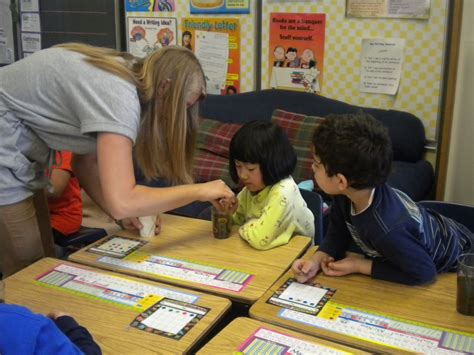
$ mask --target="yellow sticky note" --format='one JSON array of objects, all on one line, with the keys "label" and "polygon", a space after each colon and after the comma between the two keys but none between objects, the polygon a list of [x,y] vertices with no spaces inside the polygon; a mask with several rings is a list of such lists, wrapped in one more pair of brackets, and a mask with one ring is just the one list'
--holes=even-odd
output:
[{"label": "yellow sticky note", "polygon": [[147,309],[164,298],[163,296],[153,295],[147,295],[139,302],[134,306],[138,308],[143,310]]},{"label": "yellow sticky note", "polygon": [[140,263],[147,260],[150,256],[149,254],[144,253],[136,251],[123,258],[123,260],[124,260],[137,263]]},{"label": "yellow sticky note", "polygon": [[329,320],[335,320],[341,315],[343,311],[342,307],[331,304],[331,302],[328,302],[321,310],[317,316],[324,319]]}]

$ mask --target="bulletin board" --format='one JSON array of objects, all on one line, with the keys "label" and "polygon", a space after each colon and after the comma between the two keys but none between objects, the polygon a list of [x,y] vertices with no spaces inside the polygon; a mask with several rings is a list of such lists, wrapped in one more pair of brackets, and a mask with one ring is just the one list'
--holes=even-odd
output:
[{"label": "bulletin board", "polygon": [[[324,84],[321,89],[320,95],[356,105],[387,109],[392,109],[410,112],[420,118],[424,122],[427,139],[435,140],[440,107],[448,9],[447,0],[431,0],[430,18],[426,20],[374,18],[345,18],[346,0],[322,0],[318,1],[296,0],[291,1],[273,0],[263,0],[262,27],[262,58],[268,58],[269,48],[269,19],[271,13],[326,13],[326,28],[324,66]],[[359,91],[361,42],[362,38],[405,38],[404,59],[398,95],[367,94]],[[261,71],[261,89],[270,88],[269,63],[263,59]]]},{"label": "bulletin board", "polygon": [[190,0],[174,0],[176,11],[132,12],[126,12],[125,17],[133,16],[138,17],[155,17],[176,18],[177,22],[177,29],[178,33],[176,37],[178,40],[178,44],[181,44],[182,32],[182,19],[197,17],[195,18],[209,17],[210,19],[221,18],[238,18],[240,21],[240,92],[246,92],[255,90],[256,83],[255,74],[255,66],[256,54],[255,49],[257,33],[255,26],[255,15],[256,0],[250,1],[250,14],[218,14],[206,15],[202,14],[194,15],[190,15]]}]

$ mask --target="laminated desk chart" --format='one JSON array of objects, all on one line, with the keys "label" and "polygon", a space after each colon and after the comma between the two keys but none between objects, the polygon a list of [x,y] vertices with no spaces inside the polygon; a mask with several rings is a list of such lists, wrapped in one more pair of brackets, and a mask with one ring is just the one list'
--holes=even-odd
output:
[{"label": "laminated desk chart", "polygon": [[120,307],[130,308],[141,313],[131,322],[131,326],[138,329],[179,340],[200,320],[208,313],[209,309],[194,304],[199,298],[198,296],[130,280],[123,278],[88,270],[82,268],[64,264],[60,264],[36,278],[36,282],[41,285],[55,288],[84,297],[91,298],[110,303]]},{"label": "laminated desk chart", "polygon": [[[330,289],[322,288],[311,285],[300,285],[296,287],[291,287],[293,280],[290,279],[283,285],[286,289],[286,297],[288,304],[280,302],[279,306],[284,308],[278,313],[280,317],[304,324],[309,326],[323,329],[359,339],[364,341],[388,346],[394,349],[401,349],[432,354],[447,354],[474,353],[474,334],[464,333],[398,318],[337,303],[326,298],[324,306],[315,313],[309,312],[305,309],[298,310],[298,305],[301,309],[301,303],[310,303],[311,299],[305,299],[305,295],[317,296],[323,300],[324,295],[311,289],[316,288],[326,294]],[[293,306],[289,301],[288,291],[297,301]],[[273,295],[268,302],[276,304],[271,299],[281,297],[284,293]],[[301,288],[308,288],[308,290],[301,290]]]},{"label": "laminated desk chart", "polygon": [[[124,269],[128,269],[152,275],[159,275],[167,277],[210,286],[235,292],[241,292],[253,279],[255,275],[240,271],[221,268],[217,266],[209,265],[143,253],[138,250],[142,245],[138,245],[136,240],[122,237],[113,237],[108,239],[99,246],[90,247],[89,251],[104,255],[97,259],[98,262],[118,267]],[[117,252],[117,245],[120,245],[120,252]],[[122,246],[127,246],[124,251]]]},{"label": "laminated desk chart", "polygon": [[285,334],[261,327],[254,332],[238,349],[239,352],[246,355],[269,354],[275,355],[296,354],[302,355],[305,354],[317,354],[324,355],[351,354],[348,352],[322,345],[314,344],[307,341],[301,340]]}]

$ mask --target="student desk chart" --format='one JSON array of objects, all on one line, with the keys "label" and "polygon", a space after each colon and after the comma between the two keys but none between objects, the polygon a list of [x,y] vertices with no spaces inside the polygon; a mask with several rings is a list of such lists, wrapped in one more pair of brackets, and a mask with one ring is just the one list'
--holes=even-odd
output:
[{"label": "student desk chart", "polygon": [[[71,255],[69,260],[136,276],[192,288],[222,296],[244,304],[252,304],[291,266],[293,261],[305,252],[311,241],[308,237],[296,236],[286,245],[266,251],[255,250],[239,237],[236,230],[228,239],[217,239],[213,237],[211,222],[195,219],[163,214],[161,234],[151,238],[140,238],[137,231],[123,231],[116,234],[117,236],[147,242],[128,254],[117,257],[100,253],[106,243],[117,245],[120,240],[107,237]],[[118,245],[112,254],[122,253],[124,248]]]},{"label": "student desk chart", "polygon": [[[226,299],[193,291],[122,275],[61,260],[46,258],[35,263],[6,279],[6,302],[25,306],[37,313],[47,314],[51,311],[58,310],[71,314],[81,325],[86,326],[100,346],[104,354],[127,354],[186,353],[191,351],[196,344],[221,318],[230,307],[231,303]],[[141,330],[140,324],[145,324],[157,329],[152,333]]]},{"label": "student desk chart", "polygon": [[[306,295],[316,295],[318,292],[299,292],[300,287],[292,287],[293,272],[289,270],[250,309],[250,316],[256,319],[279,325],[311,335],[373,351],[399,352],[403,349],[410,351],[418,351],[433,354],[453,354],[467,352],[474,352],[474,318],[456,312],[456,273],[441,274],[435,283],[423,286],[409,286],[372,279],[363,275],[349,275],[342,277],[328,277],[320,274],[312,281],[327,289],[326,297],[312,307],[308,307],[308,301],[304,302]],[[305,257],[313,254],[316,248],[312,248]],[[460,352],[448,350],[457,348]]]},{"label": "student desk chart", "polygon": [[246,355],[266,353],[264,354],[281,355],[288,354],[313,355],[313,354],[324,355],[369,354],[361,350],[302,334],[270,324],[247,318],[236,318],[209,342],[197,353],[198,355],[231,354],[244,354]]}]

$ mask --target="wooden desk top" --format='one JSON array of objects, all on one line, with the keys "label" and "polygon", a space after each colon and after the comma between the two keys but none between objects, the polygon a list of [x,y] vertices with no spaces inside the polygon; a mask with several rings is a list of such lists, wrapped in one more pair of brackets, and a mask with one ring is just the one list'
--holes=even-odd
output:
[{"label": "wooden desk top", "polygon": [[[200,297],[196,304],[211,309],[204,317],[180,339],[176,340],[163,336],[149,333],[129,326],[139,312],[110,303],[103,300],[98,300],[51,287],[41,285],[35,282],[36,278],[58,265],[63,264],[71,265],[108,275],[114,275],[113,273],[60,260],[50,258],[46,258],[39,261],[6,279],[6,302],[25,306],[36,313],[47,314],[51,311],[58,310],[71,314],[81,325],[86,327],[100,346],[104,354],[172,354],[188,352],[217,322],[229,308],[231,304],[229,300],[214,296],[161,284],[131,277],[126,277],[126,279],[164,288],[196,295]],[[124,279],[123,275],[115,275]]]},{"label": "wooden desk top", "polygon": [[[160,235],[150,238],[143,238],[149,242],[138,250],[148,254],[182,260],[200,264],[206,264],[220,268],[242,271],[255,276],[247,286],[239,292],[213,287],[195,282],[169,277],[159,274],[148,274],[140,271],[99,262],[96,260],[102,256],[87,251],[89,246],[69,256],[69,260],[136,276],[142,277],[186,287],[194,288],[205,292],[227,297],[235,301],[250,304],[254,303],[292,264],[294,260],[302,255],[311,242],[310,237],[296,236],[286,245],[265,251],[260,251],[253,248],[240,238],[236,230],[228,239],[220,240],[213,237],[211,222],[202,220],[163,214],[162,219],[162,229]],[[115,235],[137,238],[140,238],[137,231],[121,231]]]},{"label": "wooden desk top", "polygon": [[[435,283],[423,286],[410,286],[372,279],[367,276],[354,274],[342,277],[330,277],[319,274],[313,281],[318,283],[325,287],[333,288],[337,290],[331,300],[332,301],[343,305],[394,317],[461,332],[474,333],[474,318],[460,314],[456,310],[456,299],[457,285],[456,274],[452,273],[440,274]],[[250,309],[250,317],[265,321],[316,336],[321,336],[329,340],[341,342],[373,351],[382,350],[388,351],[386,347],[367,342],[333,332],[280,317],[278,313],[282,308],[266,302],[287,279],[294,277],[291,269],[274,284]],[[312,247],[305,255],[305,259],[313,254],[316,249]]]},{"label": "wooden desk top", "polygon": [[367,354],[369,353],[357,349],[299,333],[277,326],[248,318],[236,318],[201,349],[196,353],[203,355],[208,354],[212,355],[217,354],[236,354],[241,345],[256,331],[260,328],[264,328],[270,330],[307,342],[317,346],[323,346],[328,348],[346,353],[357,354]]}]

